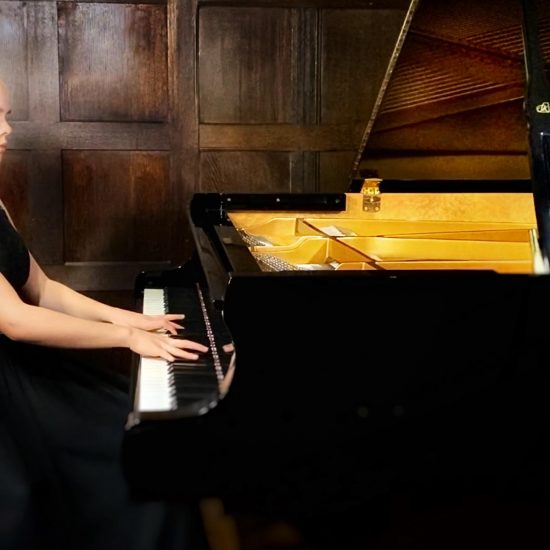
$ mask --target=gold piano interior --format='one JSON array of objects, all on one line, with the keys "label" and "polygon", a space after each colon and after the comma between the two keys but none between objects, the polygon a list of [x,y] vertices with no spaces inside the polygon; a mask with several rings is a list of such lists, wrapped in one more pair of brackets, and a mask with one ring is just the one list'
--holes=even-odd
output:
[{"label": "gold piano interior", "polygon": [[529,193],[394,193],[380,194],[369,190],[358,193],[346,193],[345,209],[337,212],[243,211],[230,212],[229,217],[263,270],[385,270],[446,269],[491,270],[501,273],[535,273],[538,254],[533,196]]}]

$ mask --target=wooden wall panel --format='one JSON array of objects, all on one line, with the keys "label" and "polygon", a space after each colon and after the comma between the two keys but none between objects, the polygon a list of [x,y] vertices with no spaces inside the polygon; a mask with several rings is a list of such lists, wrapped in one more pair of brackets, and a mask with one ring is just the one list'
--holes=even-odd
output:
[{"label": "wooden wall panel", "polygon": [[47,150],[38,149],[29,151],[27,159],[29,176],[28,192],[29,196],[29,215],[31,226],[29,244],[32,248],[34,255],[43,265],[50,264],[60,264],[64,262],[63,249],[63,215],[61,169],[61,154],[59,150]]},{"label": "wooden wall panel", "polygon": [[149,5],[116,5],[85,3],[60,3],[58,8],[61,97],[61,120],[128,121],[165,121],[168,115],[167,44],[166,11],[165,6]]},{"label": "wooden wall panel", "polygon": [[335,152],[323,152],[319,153],[319,191],[324,192],[335,192],[340,193],[346,191],[349,184],[351,173],[351,169],[355,155],[355,151],[337,151]]},{"label": "wooden wall panel", "polygon": [[[384,10],[376,3],[352,3],[296,2],[251,7],[229,2],[203,4],[199,11],[198,42],[199,149],[201,153],[201,188],[224,188],[227,182],[216,173],[220,159],[231,158],[219,151],[231,152],[234,164],[230,167],[232,188],[243,192],[281,190],[297,192],[326,191],[344,191],[348,187],[354,159],[384,78],[408,9],[408,2]],[[265,154],[252,155],[250,151],[261,151]],[[286,157],[288,166],[279,162]],[[244,170],[239,177],[239,166]]]},{"label": "wooden wall panel", "polygon": [[231,125],[213,124],[201,124],[200,143],[201,148],[210,149],[234,149],[243,148],[249,150],[310,151],[324,151],[344,148],[349,149],[355,149],[360,140],[364,128],[364,124],[306,125],[299,125],[235,124]]},{"label": "wooden wall panel", "polygon": [[340,123],[360,121],[366,123],[372,110],[387,68],[388,61],[395,46],[396,38],[403,23],[403,12],[396,10],[322,10],[321,22],[321,90],[320,119],[322,123]]},{"label": "wooden wall panel", "polygon": [[108,262],[127,261],[159,261],[169,257],[172,244],[170,237],[173,226],[174,215],[169,174],[169,154],[162,152],[113,152],[91,151],[64,151],[63,156],[65,223],[65,257],[67,262],[79,262],[100,261]]},{"label": "wooden wall panel", "polygon": [[201,192],[238,192],[245,189],[249,192],[285,192],[291,190],[292,186],[288,183],[291,179],[291,171],[292,159],[290,153],[278,152],[202,152],[201,157]]},{"label": "wooden wall panel", "polygon": [[212,7],[199,9],[199,51],[198,58],[200,117],[201,123],[283,123],[296,122],[298,114],[297,61],[297,35],[298,15],[296,10],[279,8]]},{"label": "wooden wall panel", "polygon": [[[181,220],[185,205],[172,159],[180,142],[176,138],[175,124],[179,116],[169,109],[179,104],[173,91],[176,77],[174,63],[175,37],[169,35],[167,16],[169,5],[175,18],[179,18],[174,7],[180,0],[152,0],[145,3],[92,1],[73,2],[42,0],[22,2],[0,0],[0,76],[7,84],[12,94],[12,133],[0,175],[7,184],[0,192],[25,235],[28,244],[46,272],[80,290],[132,288],[137,273],[146,268],[169,267],[172,261],[184,258],[181,238],[175,238],[175,210]],[[75,182],[81,177],[82,190]],[[162,233],[163,222],[170,227]]]},{"label": "wooden wall panel", "polygon": [[0,173],[0,197],[10,213],[13,220],[18,229],[25,238],[29,238],[30,219],[29,200],[29,189],[28,152],[18,151],[9,151],[4,156]]},{"label": "wooden wall panel", "polygon": [[20,2],[0,1],[0,77],[6,84],[10,90],[14,90],[17,92],[12,94],[12,120],[27,120],[29,116],[29,96],[27,70],[28,53],[27,48],[27,2]]},{"label": "wooden wall panel", "polygon": [[[298,192],[332,189],[332,182],[341,178],[349,151],[358,145],[362,120],[358,121],[359,104],[370,96],[353,84],[339,83],[338,79],[354,77],[352,63],[363,60],[369,33],[376,33],[380,24],[380,3],[361,0],[252,1],[156,0],[0,1],[0,75],[13,91],[13,128],[4,174],[21,182],[11,188],[14,213],[28,233],[32,249],[48,273],[80,290],[131,289],[136,274],[143,269],[165,269],[187,260],[192,244],[185,214],[189,198],[195,191]],[[402,18],[409,1],[386,2],[392,17]],[[351,117],[345,104],[357,111]]]}]

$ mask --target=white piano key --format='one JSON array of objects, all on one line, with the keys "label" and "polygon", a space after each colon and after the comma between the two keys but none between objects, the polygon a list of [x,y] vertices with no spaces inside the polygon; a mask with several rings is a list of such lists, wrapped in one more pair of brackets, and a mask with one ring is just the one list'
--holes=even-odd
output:
[{"label": "white piano key", "polygon": [[[136,392],[136,403],[137,411],[144,413],[153,412],[174,411],[178,409],[178,397],[176,393],[174,376],[169,370],[169,363],[163,359],[155,358],[140,357],[139,366],[138,388]],[[167,298],[164,288],[148,288],[143,291],[142,313],[150,315],[158,315],[167,313]],[[206,332],[211,345],[211,357],[213,361],[214,375],[213,391],[217,388],[216,378],[223,375],[215,343],[214,336],[208,317],[205,300],[199,288],[197,288],[198,296],[198,303],[204,324],[203,328]],[[207,408],[199,412],[205,412]]]},{"label": "white piano key", "polygon": [[140,361],[139,402],[139,410],[143,412],[152,411],[164,411],[173,410],[176,406],[174,397],[168,374],[168,364],[165,360],[152,358],[142,357]]},{"label": "white piano key", "polygon": [[143,296],[143,300],[142,313],[148,315],[160,315],[166,313],[165,302],[165,294],[164,289],[153,288],[149,288],[144,290]]},{"label": "white piano key", "polygon": [[[139,410],[143,412],[152,411],[162,411],[173,410],[176,406],[170,382],[170,378],[168,374],[168,362],[159,358],[154,358],[140,357],[139,402]],[[152,288],[144,289],[143,300],[142,313],[149,315],[159,315],[166,313],[165,300],[165,294],[164,289]]]}]

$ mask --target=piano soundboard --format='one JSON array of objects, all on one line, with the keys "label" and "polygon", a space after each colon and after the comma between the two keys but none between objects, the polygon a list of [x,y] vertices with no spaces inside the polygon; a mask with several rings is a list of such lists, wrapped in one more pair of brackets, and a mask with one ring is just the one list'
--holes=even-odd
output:
[{"label": "piano soundboard", "polygon": [[150,315],[156,315],[168,313],[182,313],[186,316],[180,323],[184,328],[173,338],[183,338],[196,341],[208,346],[209,351],[200,355],[198,360],[186,360],[178,359],[172,363],[159,358],[140,357],[134,379],[134,408],[131,421],[136,422],[143,418],[162,418],[198,415],[203,414],[216,405],[221,396],[220,389],[234,357],[234,352],[224,352],[224,345],[230,344],[230,337],[219,313],[210,306],[199,285],[189,288],[177,287],[155,288],[145,288],[143,292],[142,313]]}]

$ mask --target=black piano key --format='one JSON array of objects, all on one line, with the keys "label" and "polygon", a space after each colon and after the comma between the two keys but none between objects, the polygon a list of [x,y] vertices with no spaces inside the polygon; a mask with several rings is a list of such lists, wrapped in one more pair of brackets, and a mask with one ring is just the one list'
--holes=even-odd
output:
[{"label": "black piano key", "polygon": [[217,383],[217,379],[214,374],[210,375],[202,374],[191,373],[187,372],[188,373],[172,373],[172,380],[176,381],[183,380],[183,382],[187,381],[191,384],[201,384],[215,386]]},{"label": "black piano key", "polygon": [[[223,346],[232,342],[230,334],[223,320],[221,313],[212,305],[206,296],[202,302],[199,296],[198,287],[166,287],[165,291],[166,313],[183,313],[186,317],[180,323],[184,328],[179,330],[173,337],[196,341],[208,347],[209,361],[213,361],[212,354],[215,352],[221,364],[221,369],[223,374],[227,373],[232,355],[223,351]],[[205,321],[203,307],[206,309],[207,322]],[[215,350],[210,349],[214,344]]]},{"label": "black piano key", "polygon": [[178,330],[178,332],[176,335],[172,335],[173,338],[180,339],[185,339],[197,342],[206,346],[210,348],[211,344],[205,332],[200,333],[193,331],[182,330]]},{"label": "black piano key", "polygon": [[174,393],[178,406],[182,404],[183,402],[204,400],[209,398],[212,396],[217,396],[217,392],[214,388],[202,387],[188,387],[184,388],[178,387],[174,387]]},{"label": "black piano key", "polygon": [[206,401],[210,401],[209,396],[207,396],[202,399],[198,399],[194,396],[189,397],[181,397],[177,399],[177,405],[182,408],[187,407],[196,407],[202,403],[202,404],[206,405]]},{"label": "black piano key", "polygon": [[194,360],[188,361],[177,359],[170,363],[169,365],[175,367],[193,367],[197,369],[202,368],[207,368],[212,365],[212,359],[210,355],[201,354],[198,359]]},{"label": "black piano key", "polygon": [[[197,332],[202,333],[206,328],[202,310],[202,305],[197,292],[189,289],[183,289],[175,287],[170,287],[165,290],[167,311],[169,313],[183,313],[186,317],[179,323],[186,327],[183,333],[188,334],[193,326]],[[224,323],[219,311],[215,310],[206,298],[204,305],[206,308],[207,316],[213,332],[220,341],[227,340],[226,344],[231,341],[230,335]]]},{"label": "black piano key", "polygon": [[210,385],[215,386],[217,383],[217,378],[213,370],[211,370],[206,373],[199,373],[191,371],[178,372],[178,371],[171,373],[172,380],[176,383],[185,383],[189,382],[191,384],[197,383]]},{"label": "black piano key", "polygon": [[200,398],[205,397],[213,393],[213,387],[197,386],[198,387],[188,386],[181,387],[176,386],[175,389],[176,400],[179,400],[179,398],[188,398],[193,396],[196,398]]},{"label": "black piano key", "polygon": [[198,359],[194,362],[188,361],[175,361],[172,363],[170,363],[170,367],[172,370],[187,371],[204,371],[208,370],[211,366],[211,361]]},{"label": "black piano key", "polygon": [[189,398],[193,396],[197,399],[201,399],[204,397],[211,395],[217,395],[217,386],[213,385],[191,386],[184,384],[175,384],[173,387],[173,394],[175,397],[177,402],[179,402],[184,398]]},{"label": "black piano key", "polygon": [[187,377],[191,378],[196,377],[203,380],[210,377],[217,380],[216,374],[214,368],[210,368],[192,369],[187,367],[183,367],[170,370],[169,374],[174,377],[178,377],[183,378]]},{"label": "black piano key", "polygon": [[185,315],[185,318],[180,321],[182,325],[194,326],[196,330],[201,330],[204,325],[204,321],[202,313],[202,309],[198,294],[194,289],[180,289],[176,287],[167,287],[165,291],[166,308],[168,313],[180,313]]}]

